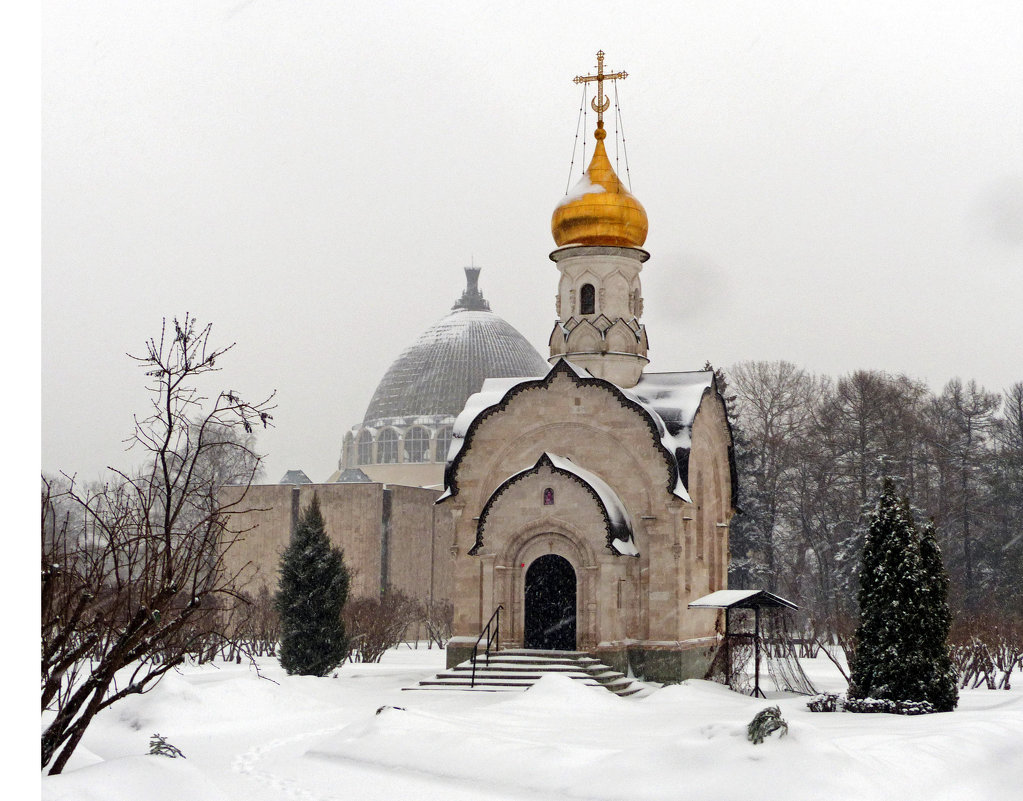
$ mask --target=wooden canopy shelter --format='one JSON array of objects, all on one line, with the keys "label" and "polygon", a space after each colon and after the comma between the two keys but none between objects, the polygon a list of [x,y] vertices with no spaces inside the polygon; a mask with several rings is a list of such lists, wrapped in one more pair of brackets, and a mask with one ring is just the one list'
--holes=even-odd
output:
[{"label": "wooden canopy shelter", "polygon": [[702,597],[688,604],[689,608],[713,608],[725,610],[725,637],[727,642],[732,633],[730,629],[730,612],[734,609],[754,609],[754,683],[753,696],[766,697],[760,687],[760,626],[762,609],[798,609],[797,605],[779,596],[764,590],[720,590]]}]

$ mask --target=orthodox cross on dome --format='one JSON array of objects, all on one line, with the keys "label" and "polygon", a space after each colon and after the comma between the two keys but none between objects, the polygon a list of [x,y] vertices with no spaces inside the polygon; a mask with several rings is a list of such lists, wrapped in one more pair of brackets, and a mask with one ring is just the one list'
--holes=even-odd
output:
[{"label": "orthodox cross on dome", "polygon": [[608,80],[624,79],[628,77],[628,72],[604,73],[604,53],[601,49],[597,54],[597,75],[576,76],[573,80],[574,84],[587,83],[597,81],[597,97],[591,100],[591,106],[598,115],[598,128],[603,128],[603,112],[610,107],[610,98],[604,98],[603,81]]}]

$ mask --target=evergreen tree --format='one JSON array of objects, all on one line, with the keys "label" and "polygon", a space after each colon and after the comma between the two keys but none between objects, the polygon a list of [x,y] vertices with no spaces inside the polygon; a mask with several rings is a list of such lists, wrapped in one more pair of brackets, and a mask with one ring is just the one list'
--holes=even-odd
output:
[{"label": "evergreen tree", "polygon": [[879,499],[871,515],[863,550],[859,595],[860,621],[856,634],[856,654],[852,665],[849,695],[853,698],[875,698],[896,701],[929,701],[937,710],[950,711],[956,704],[955,675],[949,660],[946,641],[950,619],[946,600],[947,582],[932,527],[928,525],[922,538],[914,522],[907,499],[899,495],[891,478],[884,475]]},{"label": "evergreen tree", "polygon": [[949,579],[943,563],[933,521],[927,521],[922,527],[920,542],[921,567],[924,580],[923,593],[925,613],[920,620],[924,649],[931,665],[931,674],[928,684],[926,699],[939,711],[951,711],[957,705],[958,697],[957,675],[949,654],[948,639],[951,622],[951,616],[947,600]]},{"label": "evergreen tree", "polygon": [[314,493],[312,501],[302,514],[299,523],[281,560],[279,587],[275,602],[281,621],[280,663],[288,674],[323,676],[341,664],[347,652],[347,642],[341,613],[348,595],[349,575],[341,549],[332,547],[327,536],[318,498]]},{"label": "evergreen tree", "polygon": [[852,666],[849,696],[855,697],[921,700],[922,686],[908,686],[920,681],[920,665],[910,665],[914,655],[911,639],[917,625],[916,614],[919,606],[916,589],[920,578],[919,552],[915,542],[915,534],[908,503],[897,495],[893,480],[886,476],[882,479],[881,495],[871,515],[863,550],[859,594],[860,622],[856,634],[856,655]]}]

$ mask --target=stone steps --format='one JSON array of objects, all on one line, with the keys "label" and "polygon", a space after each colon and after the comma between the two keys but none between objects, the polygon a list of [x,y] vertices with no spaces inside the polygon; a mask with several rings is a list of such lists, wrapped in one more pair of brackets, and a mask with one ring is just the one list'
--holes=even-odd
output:
[{"label": "stone steps", "polygon": [[602,687],[620,696],[635,696],[649,692],[647,687],[602,663],[586,652],[564,651],[546,651],[523,649],[510,649],[491,653],[489,661],[482,655],[477,658],[475,684],[472,683],[472,662],[466,661],[438,674],[435,678],[422,681],[415,687],[403,688],[409,690],[463,690],[487,692],[525,691],[547,673],[565,676],[589,686]]}]

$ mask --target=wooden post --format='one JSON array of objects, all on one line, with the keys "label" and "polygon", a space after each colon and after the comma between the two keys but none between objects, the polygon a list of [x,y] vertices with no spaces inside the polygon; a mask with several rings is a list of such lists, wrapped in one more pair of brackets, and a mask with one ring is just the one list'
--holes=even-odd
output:
[{"label": "wooden post", "polygon": [[760,608],[758,605],[755,609],[755,630],[754,634],[755,656],[755,684],[753,693],[753,697],[760,697],[767,698],[760,688],[759,677],[760,679]]},{"label": "wooden post", "polygon": [[733,670],[730,627],[730,608],[725,607],[725,637],[724,641],[725,655],[725,676],[727,685],[734,690],[732,683]]}]

